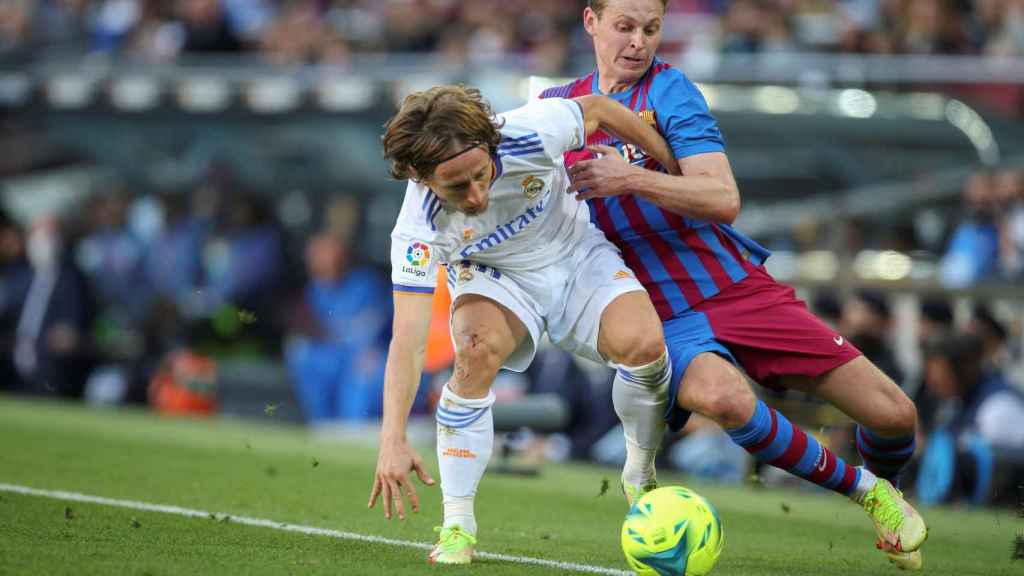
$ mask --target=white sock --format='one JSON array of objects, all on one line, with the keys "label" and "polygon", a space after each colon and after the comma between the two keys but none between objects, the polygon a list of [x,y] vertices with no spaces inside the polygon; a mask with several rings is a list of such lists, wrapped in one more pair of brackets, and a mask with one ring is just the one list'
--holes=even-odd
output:
[{"label": "white sock", "polygon": [[858,482],[854,489],[850,494],[850,498],[858,504],[862,504],[865,496],[877,483],[877,477],[869,470],[861,465],[858,469],[860,473],[860,477]]},{"label": "white sock", "polygon": [[671,362],[666,351],[657,361],[638,367],[619,366],[613,382],[613,403],[615,410],[623,425],[627,455],[622,477],[623,481],[635,485],[643,485],[655,479],[656,475],[654,462],[666,428],[664,417],[667,407],[669,385],[672,373]]},{"label": "white sock", "polygon": [[471,534],[475,534],[477,530],[473,504],[478,484],[484,473],[492,452],[494,435],[491,407],[496,399],[492,391],[484,399],[464,399],[453,392],[446,384],[436,411],[437,429],[437,448],[444,508],[444,527],[458,525]]}]

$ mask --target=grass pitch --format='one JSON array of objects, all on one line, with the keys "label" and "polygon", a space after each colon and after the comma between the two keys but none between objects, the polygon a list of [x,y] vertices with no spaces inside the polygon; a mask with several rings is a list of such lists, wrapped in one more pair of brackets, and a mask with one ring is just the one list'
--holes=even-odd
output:
[{"label": "grass pitch", "polygon": [[[490,559],[454,569],[426,565],[424,550],[243,525],[230,519],[232,515],[430,544],[440,520],[440,489],[417,486],[424,509],[404,523],[384,520],[380,509],[368,511],[366,505],[376,458],[374,449],[318,440],[298,429],[215,420],[176,420],[130,410],[94,410],[76,406],[0,398],[0,483],[211,511],[215,517],[194,518],[0,491],[0,574],[438,574],[442,573],[504,575],[569,574],[570,570]],[[873,531],[864,513],[839,497],[829,494],[688,484],[717,505],[725,528],[726,546],[714,575],[899,575],[873,547]],[[551,466],[538,479],[485,475],[477,502],[480,550],[520,557],[536,558],[625,570],[617,536],[626,506],[614,489],[599,497],[603,478],[616,483],[617,471],[590,466]],[[1012,560],[1015,535],[1024,530],[1024,519],[1010,511],[923,510],[931,532],[925,547],[925,575],[1024,575],[1024,560]],[[662,474],[662,485],[687,483],[683,477]]]}]

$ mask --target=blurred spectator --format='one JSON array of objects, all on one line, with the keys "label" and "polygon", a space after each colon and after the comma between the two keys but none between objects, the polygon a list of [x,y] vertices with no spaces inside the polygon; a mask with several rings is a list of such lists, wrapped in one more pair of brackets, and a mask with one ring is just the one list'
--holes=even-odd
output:
[{"label": "blurred spectator", "polygon": [[842,313],[842,308],[834,293],[830,291],[823,291],[816,294],[811,302],[811,308],[815,315],[824,321],[830,326],[834,328],[838,328]]},{"label": "blurred spectator", "polygon": [[920,314],[917,328],[918,344],[922,349],[927,342],[933,338],[952,330],[954,320],[952,307],[949,301],[942,297],[929,297],[922,300],[920,307]]},{"label": "blurred spectator", "polygon": [[730,6],[722,21],[722,35],[721,50],[726,53],[750,53],[758,51],[760,47],[761,10],[756,0],[735,0]]},{"label": "blurred spectator", "polygon": [[15,387],[18,378],[13,361],[18,321],[27,296],[32,277],[32,272],[25,255],[25,241],[21,228],[5,212],[0,212],[0,388]]},{"label": "blurred spectator", "polygon": [[32,15],[32,36],[35,43],[47,47],[62,45],[76,49],[88,46],[91,40],[90,22],[94,17],[94,3],[89,0],[35,0]]},{"label": "blurred spectator", "polygon": [[1016,424],[1024,420],[1024,402],[1019,393],[1010,386],[1000,369],[986,368],[984,342],[978,335],[955,332],[930,341],[926,350],[925,381],[930,390],[945,403],[937,426],[946,426],[957,435],[968,432],[975,432],[994,445],[1024,447],[1024,428]]},{"label": "blurred spectator", "polygon": [[[568,443],[570,459],[588,460],[596,443],[618,424],[618,419],[614,412],[611,395],[611,382],[613,375],[606,370],[587,370],[570,354],[553,346],[543,346],[537,352],[536,358],[527,371],[530,394],[551,394],[559,396],[568,408],[569,420],[565,433]],[[624,444],[620,447],[624,453]]]},{"label": "blurred spectator", "polygon": [[242,39],[230,22],[220,0],[176,0],[176,14],[180,19],[184,30],[183,53],[224,53],[237,52],[243,49]]},{"label": "blurred spectator", "polygon": [[844,335],[858,348],[864,353],[865,357],[873,363],[899,385],[903,385],[903,373],[895,359],[888,337],[892,329],[892,319],[890,305],[886,295],[875,291],[864,290],[857,293],[844,304],[839,325],[839,332]]},{"label": "blurred spectator", "polygon": [[986,503],[1003,488],[1001,478],[1013,478],[1019,476],[1018,466],[1020,451],[1024,449],[1024,428],[1018,424],[1024,419],[1024,396],[1010,385],[1001,371],[986,368],[984,362],[984,346],[981,338],[972,334],[949,334],[930,341],[926,350],[925,381],[929,389],[942,403],[934,426],[928,438],[917,484],[919,499],[932,503],[963,497],[977,504]]},{"label": "blurred spectator", "polygon": [[163,222],[160,230],[148,248],[145,265],[146,275],[148,283],[157,294],[173,302],[185,302],[199,285],[201,274],[201,252],[209,229],[205,224],[190,214],[185,198],[181,194],[165,194],[162,199]]},{"label": "blurred spectator", "polygon": [[965,219],[959,224],[954,232],[942,261],[940,276],[943,283],[946,287],[960,288],[970,285],[995,271],[998,255],[998,232],[996,221],[998,210],[992,175],[987,172],[977,172],[968,178],[964,191],[964,198],[966,213]]},{"label": "blurred spectator", "polygon": [[1020,0],[1006,0],[1002,2],[995,0],[987,0],[987,2],[979,2],[979,4],[998,4],[990,10],[997,12],[992,16],[993,24],[985,39],[984,45],[984,53],[994,56],[1009,57],[1018,57],[1024,54],[1024,3]]},{"label": "blurred spectator", "polygon": [[172,20],[174,4],[163,0],[142,0],[142,6],[139,21],[127,45],[130,51],[148,60],[163,61],[175,58],[180,51],[184,42],[184,29]]},{"label": "blurred spectator", "polygon": [[43,219],[33,224],[28,235],[26,252],[31,268],[31,281],[26,298],[18,319],[13,359],[17,371],[27,391],[36,394],[53,394],[70,397],[81,397],[89,368],[89,354],[86,336],[91,319],[91,310],[85,284],[67,256],[58,221],[50,219]]},{"label": "blurred spectator", "polygon": [[916,54],[949,54],[962,52],[965,48],[959,16],[954,10],[949,0],[908,0],[901,33],[901,51]]},{"label": "blurred spectator", "polygon": [[292,336],[286,349],[286,360],[296,386],[297,395],[308,422],[320,424],[333,421],[357,421],[381,416],[386,348],[390,331],[390,288],[385,278],[373,270],[352,267],[349,245],[336,235],[320,233],[309,240],[306,251],[306,263],[309,281],[297,313],[293,314]]},{"label": "blurred spectator", "polygon": [[97,298],[102,314],[111,313],[121,317],[120,322],[134,325],[142,321],[149,298],[143,271],[144,245],[127,227],[126,216],[129,198],[121,193],[96,195],[89,211],[87,233],[78,243],[75,249],[76,263],[85,275]]},{"label": "blurred spectator", "polygon": [[994,177],[995,195],[1003,216],[999,223],[999,247],[1000,271],[1004,277],[1011,280],[1024,278],[1024,171],[1013,169],[1004,169],[997,172]]},{"label": "blurred spectator", "polygon": [[262,46],[270,61],[281,64],[296,64],[322,62],[337,65],[345,64],[348,60],[350,50],[348,44],[327,25],[320,17],[314,2],[291,0],[284,2],[278,18],[262,36]]},{"label": "blurred spectator", "polygon": [[996,318],[988,305],[978,304],[974,308],[971,320],[965,330],[981,339],[983,368],[987,371],[1001,371],[1005,369],[1008,358],[1008,351],[1007,347],[1008,333],[1007,328]]},{"label": "blurred spectator", "polygon": [[236,193],[232,196],[219,217],[217,227],[206,239],[202,252],[202,281],[191,304],[198,306],[190,311],[201,318],[211,316],[224,306],[232,306],[246,309],[258,316],[269,317],[274,305],[273,299],[277,288],[282,262],[280,239],[264,200],[249,194]]},{"label": "blurred spectator", "polygon": [[733,441],[716,422],[694,413],[688,421],[683,431],[685,435],[667,449],[667,458],[674,468],[700,479],[717,483],[740,484],[746,479],[751,466],[752,459],[749,454]]},{"label": "blurred spectator", "polygon": [[[917,351],[923,356],[928,342],[932,341],[949,333],[953,330],[953,311],[950,302],[942,297],[928,297],[921,302],[916,331],[917,335],[916,342]],[[924,383],[924,375],[920,374],[913,380],[905,383],[907,393],[914,401],[918,409],[918,414],[921,425],[925,428],[930,427],[935,417],[940,401],[932,394]]]},{"label": "blurred spectator", "polygon": [[5,50],[21,47],[30,40],[32,23],[31,14],[31,0],[1,0],[0,5],[0,49]]}]

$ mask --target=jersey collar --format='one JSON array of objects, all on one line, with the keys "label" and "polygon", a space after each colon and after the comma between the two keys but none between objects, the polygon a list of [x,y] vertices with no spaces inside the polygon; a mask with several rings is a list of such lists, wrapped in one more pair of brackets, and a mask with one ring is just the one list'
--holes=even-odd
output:
[{"label": "jersey collar", "polygon": [[607,96],[621,102],[627,101],[640,84],[650,75],[653,69],[660,63],[660,59],[656,57],[652,61],[651,65],[639,79],[627,90],[618,93],[606,94],[601,91],[599,79],[599,70],[595,69],[591,83],[591,89],[593,94]]}]

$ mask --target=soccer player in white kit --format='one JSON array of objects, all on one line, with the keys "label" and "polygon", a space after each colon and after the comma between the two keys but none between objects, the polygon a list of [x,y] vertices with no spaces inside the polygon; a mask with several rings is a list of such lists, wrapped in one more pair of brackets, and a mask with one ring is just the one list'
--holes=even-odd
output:
[{"label": "soccer player in white kit", "polygon": [[[672,152],[657,131],[619,103],[604,96],[539,100],[495,117],[477,90],[458,86],[440,86],[408,96],[386,128],[383,148],[395,178],[410,179],[392,237],[391,255],[395,313],[385,378],[384,411],[377,468],[369,506],[381,497],[386,518],[395,510],[404,519],[403,495],[416,512],[419,500],[408,473],[413,470],[426,485],[435,484],[405,437],[406,423],[420,378],[436,277],[443,263],[453,298],[451,324],[456,356],[453,376],[445,386],[437,409],[437,446],[444,510],[439,542],[430,553],[430,562],[460,564],[471,562],[477,531],[473,500],[493,448],[492,382],[500,367],[522,372],[529,366],[543,331],[562,349],[614,366],[626,396],[613,398],[633,454],[643,455],[656,448],[661,438],[644,438],[639,422],[664,417],[671,368],[657,315],[645,290],[622,261],[618,251],[591,222],[588,205],[572,197],[562,158],[565,151],[584,148],[587,135],[599,128],[641,148],[668,166],[674,166]],[[623,482],[638,474],[627,461]]]}]

